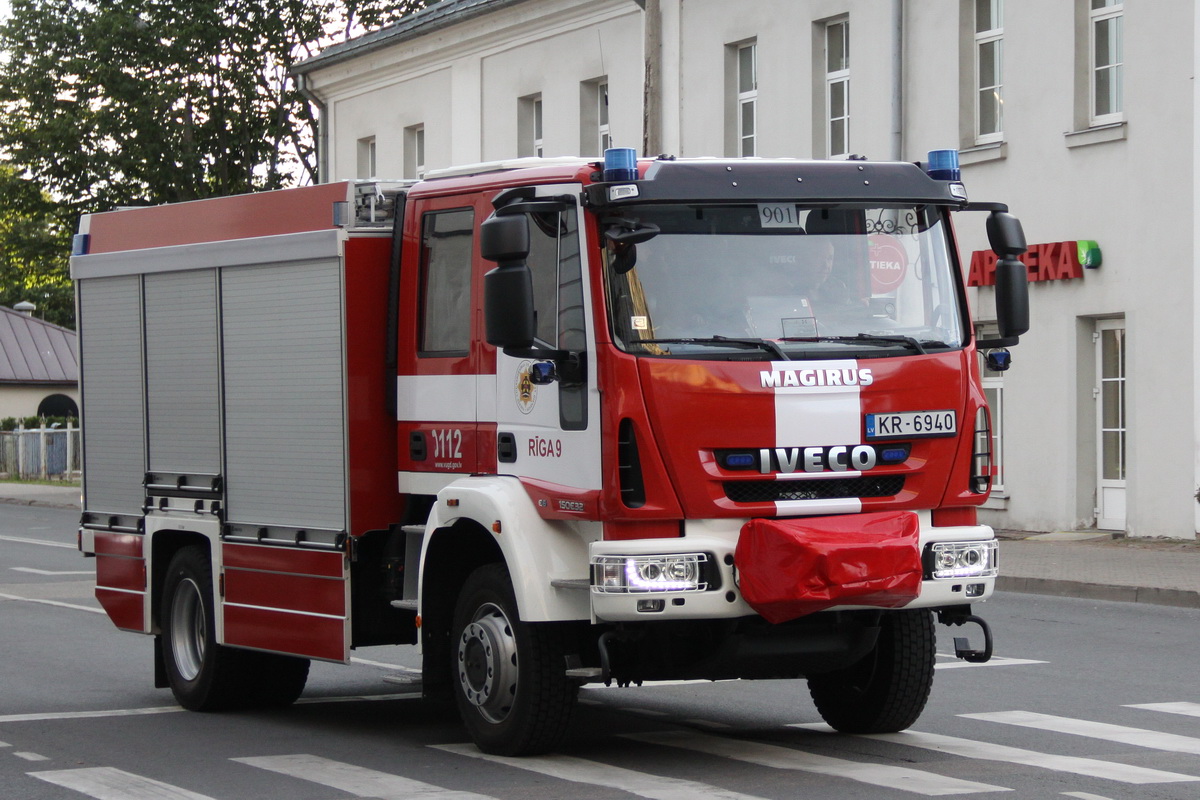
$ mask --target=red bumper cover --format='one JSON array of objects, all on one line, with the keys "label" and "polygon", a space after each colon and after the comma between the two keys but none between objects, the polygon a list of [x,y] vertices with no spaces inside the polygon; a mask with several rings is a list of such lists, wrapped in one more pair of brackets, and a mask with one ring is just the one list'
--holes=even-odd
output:
[{"label": "red bumper cover", "polygon": [[828,517],[776,520],[754,519],[743,525],[734,555],[740,589],[747,603],[769,622],[779,623],[838,605],[860,605],[894,608],[904,606],[919,595],[922,577],[918,516],[913,512],[897,511]]}]

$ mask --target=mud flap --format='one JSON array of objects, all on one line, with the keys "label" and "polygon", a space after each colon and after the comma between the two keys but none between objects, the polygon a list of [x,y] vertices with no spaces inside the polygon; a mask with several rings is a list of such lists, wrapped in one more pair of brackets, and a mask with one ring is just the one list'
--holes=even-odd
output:
[{"label": "mud flap", "polygon": [[919,596],[922,578],[919,538],[919,521],[916,513],[900,511],[828,517],[748,521],[742,528],[734,556],[740,589],[746,602],[765,619],[776,624],[838,605],[855,605],[898,609]]}]

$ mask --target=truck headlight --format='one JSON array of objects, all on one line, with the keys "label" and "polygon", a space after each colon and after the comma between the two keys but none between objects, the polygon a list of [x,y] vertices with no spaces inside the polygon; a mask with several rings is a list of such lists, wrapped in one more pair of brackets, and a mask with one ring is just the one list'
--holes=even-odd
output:
[{"label": "truck headlight", "polygon": [[708,588],[703,565],[709,560],[706,553],[691,553],[686,554],[621,556],[615,555],[595,556],[592,561],[592,590],[597,593],[634,593],[657,592],[704,591]]},{"label": "truck headlight", "polygon": [[979,542],[953,542],[933,543],[927,547],[924,561],[926,577],[934,579],[955,579],[995,577],[998,573],[998,543],[994,540]]}]

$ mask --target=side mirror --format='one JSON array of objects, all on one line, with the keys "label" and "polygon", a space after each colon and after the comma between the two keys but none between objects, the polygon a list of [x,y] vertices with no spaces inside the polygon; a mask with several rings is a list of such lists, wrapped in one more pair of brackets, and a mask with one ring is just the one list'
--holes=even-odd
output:
[{"label": "side mirror", "polygon": [[1019,256],[1027,250],[1026,240],[1019,219],[1009,213],[1002,211],[993,211],[989,216],[986,222],[986,229],[990,245],[994,252],[1002,259],[1008,256]]},{"label": "side mirror", "polygon": [[536,330],[532,274],[525,262],[500,266],[485,274],[484,289],[486,336],[488,343],[503,349],[527,349],[533,347]]},{"label": "side mirror", "polygon": [[1029,330],[1029,305],[1026,267],[1022,262],[1011,256],[1000,258],[996,266],[995,279],[997,320],[1001,339],[1016,338]]},{"label": "side mirror", "polygon": [[497,267],[486,274],[484,280],[484,303],[486,330],[486,338],[489,344],[505,349],[531,348],[534,342],[536,326],[532,275],[526,262],[530,250],[528,219],[525,215],[493,216],[480,225],[480,252],[484,259],[497,262]]},{"label": "side mirror", "polygon": [[992,210],[986,222],[986,231],[992,248],[999,258],[996,268],[995,279],[997,320],[1001,339],[1014,339],[1029,330],[1029,305],[1027,271],[1025,265],[1017,258],[1028,249],[1020,220],[1005,211]]},{"label": "side mirror", "polygon": [[501,216],[493,215],[480,224],[480,251],[483,258],[497,263],[503,266],[506,262],[524,261],[528,256],[530,249],[528,218],[523,215],[511,215]]},{"label": "side mirror", "polygon": [[627,245],[639,244],[650,240],[660,233],[660,227],[651,223],[642,223],[635,221],[622,221],[608,227],[604,233],[605,238],[616,244]]},{"label": "side mirror", "polygon": [[613,254],[612,267],[617,274],[624,274],[632,270],[636,263],[637,256],[636,245],[650,240],[660,233],[660,229],[657,225],[626,220],[622,220],[605,229],[604,236]]}]

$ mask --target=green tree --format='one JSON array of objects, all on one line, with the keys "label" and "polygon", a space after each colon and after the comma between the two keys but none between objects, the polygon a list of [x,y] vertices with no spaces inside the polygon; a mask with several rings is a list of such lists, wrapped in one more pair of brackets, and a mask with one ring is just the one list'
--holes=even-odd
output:
[{"label": "green tree", "polygon": [[430,0],[11,0],[11,14],[0,27],[0,168],[0,203],[17,194],[29,201],[17,210],[0,209],[0,302],[7,302],[17,288],[57,292],[65,277],[65,256],[74,220],[82,213],[284,187],[314,181],[316,158],[311,130],[316,112],[289,76],[290,66],[339,38],[389,23],[426,5]]},{"label": "green tree", "polygon": [[68,273],[68,259],[72,224],[63,205],[55,203],[30,181],[22,178],[11,168],[0,164],[0,306],[11,306],[24,300],[37,304],[37,316],[66,327],[73,327],[74,307],[73,289]]}]

